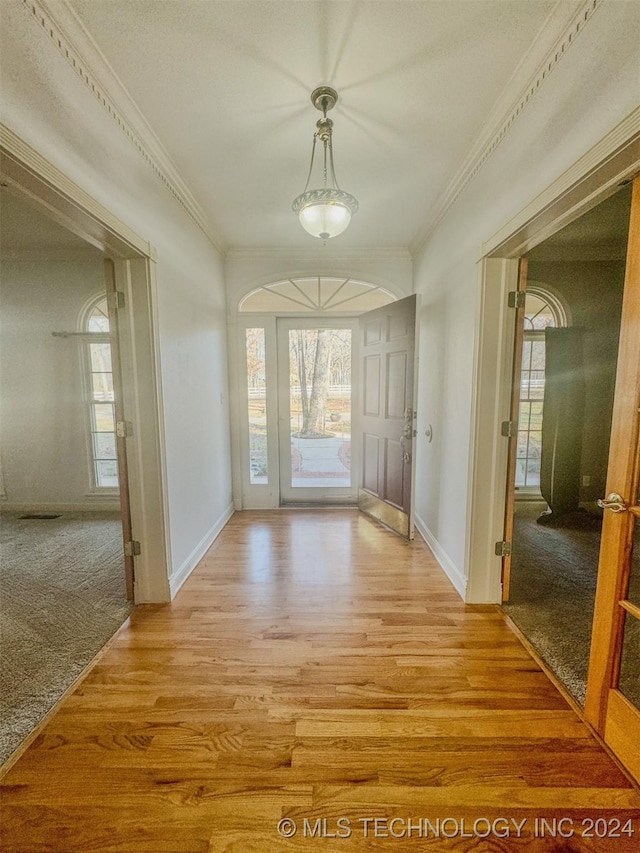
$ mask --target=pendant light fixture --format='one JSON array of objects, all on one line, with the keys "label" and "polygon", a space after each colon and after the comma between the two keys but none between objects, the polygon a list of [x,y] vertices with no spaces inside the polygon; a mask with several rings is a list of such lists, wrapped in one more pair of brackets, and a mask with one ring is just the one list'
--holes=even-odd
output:
[{"label": "pendant light fixture", "polygon": [[[340,189],[336,179],[333,158],[332,137],[333,123],[326,113],[334,107],[338,99],[338,94],[334,89],[324,86],[315,89],[310,96],[314,106],[323,113],[323,118],[317,121],[313,142],[310,168],[304,191],[293,202],[292,209],[298,216],[302,227],[310,234],[325,241],[343,232],[349,224],[352,216],[358,209],[358,202],[354,196]],[[315,151],[318,139],[323,143],[323,155],[321,183],[321,188],[307,189],[313,176]]]}]

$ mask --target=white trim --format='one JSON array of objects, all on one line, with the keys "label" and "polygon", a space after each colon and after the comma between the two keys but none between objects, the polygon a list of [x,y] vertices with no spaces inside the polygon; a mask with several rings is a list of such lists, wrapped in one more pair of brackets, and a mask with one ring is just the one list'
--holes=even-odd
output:
[{"label": "white trim", "polygon": [[180,567],[180,568],[173,572],[169,580],[171,600],[173,600],[182,586],[197,566],[229,520],[235,511],[234,503],[230,503],[223,513],[209,530]]},{"label": "white trim", "polygon": [[462,164],[432,207],[429,223],[410,243],[411,254],[416,257],[457,199],[505,138],[519,116],[527,106],[604,0],[585,0],[567,23],[566,16],[566,4],[559,2],[539,32],[490,113],[488,118]]},{"label": "white trim", "polygon": [[415,528],[419,533],[433,554],[441,568],[460,596],[464,601],[466,598],[467,580],[455,565],[436,539],[423,520],[416,512],[414,515],[414,522]]},{"label": "white trim", "polygon": [[141,542],[142,552],[135,560],[135,604],[165,602],[170,600],[169,582],[171,545],[170,540],[170,518],[167,493],[166,454],[161,368],[158,338],[157,298],[154,262],[147,257],[115,262],[116,289],[125,293],[125,308],[119,311],[119,336],[125,417],[133,423],[133,435],[127,439],[127,454],[130,504],[133,538]]},{"label": "white trim", "polygon": [[213,230],[204,211],[191,192],[165,148],[147,121],[134,100],[70,4],[67,0],[55,0],[54,4],[47,0],[22,0],[23,7],[48,36],[54,46],[100,104],[104,108],[176,200],[218,250],[222,251],[222,240]]},{"label": "white trim", "polygon": [[518,260],[484,259],[479,266],[479,293],[480,305],[475,350],[471,434],[473,439],[470,467],[469,503],[467,512],[468,546],[467,557],[468,575],[466,603],[501,603],[501,559],[495,555],[495,543],[503,539],[508,449],[508,440],[501,435],[500,422],[509,419],[511,392],[511,377],[515,313],[507,305],[507,293],[517,286]]},{"label": "white trim", "polygon": [[[318,249],[315,245],[307,248],[294,247],[290,248],[284,247],[230,247],[225,254],[225,260],[233,261],[243,259],[259,260],[264,259],[283,259],[294,262],[308,261],[317,262],[319,266],[343,263],[348,264],[355,260],[399,260],[412,264],[412,256],[407,248],[397,247],[385,247],[381,246],[369,248],[359,247],[346,248],[328,245]],[[308,272],[302,275],[309,275]]]},{"label": "white trim", "polygon": [[2,512],[28,512],[32,513],[39,512],[95,512],[106,511],[120,513],[120,504],[119,500],[96,499],[85,502],[61,503],[24,503],[7,501],[3,502],[2,508]]},{"label": "white trim", "polygon": [[[625,118],[483,244],[480,249],[479,259],[486,256],[518,257],[594,207],[615,191],[621,182],[635,176],[640,165],[640,107],[637,107]],[[520,231],[523,235],[517,245],[512,245],[513,239],[520,236]],[[565,209],[561,211],[557,209],[561,204]],[[551,208],[553,213],[544,217]],[[538,216],[542,219],[539,223],[535,221]],[[593,177],[593,187],[589,182]]]},{"label": "white trim", "polygon": [[107,209],[4,124],[0,122],[0,171],[3,180],[36,202],[43,213],[93,246],[115,257],[154,256],[153,248],[125,223]]}]

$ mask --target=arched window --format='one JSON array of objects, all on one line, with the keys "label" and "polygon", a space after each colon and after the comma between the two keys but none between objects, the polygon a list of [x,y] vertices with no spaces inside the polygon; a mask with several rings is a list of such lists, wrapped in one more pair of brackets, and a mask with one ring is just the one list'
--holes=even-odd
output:
[{"label": "arched window", "polygon": [[118,468],[117,463],[113,380],[109,334],[109,321],[106,296],[102,296],[93,302],[85,314],[84,328],[86,345],[85,358],[88,417],[92,463],[92,477],[94,490],[113,490],[118,488]]},{"label": "arched window", "polygon": [[307,277],[286,279],[259,287],[248,294],[241,301],[238,310],[242,313],[262,313],[285,314],[295,313],[334,314],[346,314],[363,313],[395,301],[395,297],[382,287],[349,278],[324,276]]},{"label": "arched window", "polygon": [[516,489],[538,491],[540,483],[540,470],[545,372],[545,328],[568,325],[567,313],[559,298],[542,286],[530,284],[527,288],[525,307],[524,330],[521,372],[516,479]]}]

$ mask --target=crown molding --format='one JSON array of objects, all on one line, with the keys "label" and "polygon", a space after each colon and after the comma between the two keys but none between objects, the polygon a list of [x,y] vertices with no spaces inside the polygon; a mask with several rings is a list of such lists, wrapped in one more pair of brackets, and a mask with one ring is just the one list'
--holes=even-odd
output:
[{"label": "crown molding", "polygon": [[154,257],[156,250],[110,211],[98,202],[64,173],[52,164],[8,127],[0,122],[0,180],[29,198],[59,224],[101,251],[113,253],[115,257],[131,258],[145,256]]},{"label": "crown molding", "polygon": [[528,105],[597,10],[605,0],[584,0],[567,22],[566,2],[559,0],[516,69],[493,108],[463,163],[434,204],[428,224],[409,245],[414,258],[424,247],[429,238],[461,194],[505,138],[516,120]]},{"label": "crown molding", "polygon": [[224,242],[212,227],[204,210],[194,196],[167,152],[134,100],[72,7],[67,0],[21,0],[23,6],[48,37],[51,43],[129,140],[187,214],[199,227],[219,252],[224,253]]},{"label": "crown molding", "polygon": [[516,257],[526,252],[581,215],[585,213],[619,186],[637,176],[640,168],[640,107],[637,107],[605,136],[574,163],[550,185],[480,247],[479,259],[484,256]]},{"label": "crown molding", "polygon": [[228,249],[225,255],[225,261],[231,261],[241,259],[288,259],[298,261],[308,260],[326,262],[352,260],[388,260],[412,263],[412,256],[408,249],[403,247],[375,247],[371,248],[361,247],[323,247],[312,248],[260,247],[233,247]]}]

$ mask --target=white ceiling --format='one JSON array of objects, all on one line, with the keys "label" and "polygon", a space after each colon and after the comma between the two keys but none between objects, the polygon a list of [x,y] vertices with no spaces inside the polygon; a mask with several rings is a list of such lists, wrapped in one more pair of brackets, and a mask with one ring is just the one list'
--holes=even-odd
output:
[{"label": "white ceiling", "polygon": [[348,230],[335,240],[344,248],[373,246],[408,247],[424,229],[434,204],[459,169],[482,130],[487,117],[520,64],[520,71],[544,23],[560,8],[566,19],[580,4],[575,0],[383,0],[320,2],[298,0],[68,0],[161,141],[226,247],[304,247],[317,242],[300,228],[289,206],[304,188],[316,119],[320,117],[308,98],[313,87],[326,84],[336,87],[341,100],[333,111],[336,170],[341,187],[357,196],[361,207]]}]

